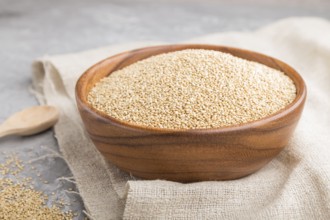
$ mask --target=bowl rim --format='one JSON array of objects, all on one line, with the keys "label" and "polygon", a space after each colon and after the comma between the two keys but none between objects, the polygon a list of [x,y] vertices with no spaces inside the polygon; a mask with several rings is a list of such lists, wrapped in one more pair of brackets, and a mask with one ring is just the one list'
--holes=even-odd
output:
[{"label": "bowl rim", "polygon": [[[85,110],[94,115],[94,117],[108,121],[117,126],[127,129],[151,132],[156,133],[181,133],[191,134],[214,133],[240,132],[246,130],[250,130],[280,119],[289,114],[300,106],[304,104],[306,98],[307,92],[306,84],[300,74],[296,70],[286,63],[278,59],[258,52],[234,47],[221,45],[203,44],[167,44],[163,45],[151,46],[125,51],[106,58],[93,65],[89,68],[81,75],[76,83],[75,90],[76,101],[85,107]],[[152,49],[160,49],[173,46],[172,52],[187,49],[197,49],[195,48],[213,50],[210,48],[221,48],[227,50],[235,50],[243,53],[247,53],[273,60],[275,63],[290,69],[290,73],[285,72],[279,65],[277,65],[278,69],[287,75],[294,83],[296,87],[297,94],[294,100],[289,104],[280,110],[268,116],[252,121],[241,124],[216,128],[181,129],[159,128],[140,125],[123,121],[115,118],[93,107],[79,91],[83,89],[88,80],[88,76],[97,69],[98,66],[105,63],[125,55],[133,56],[130,53],[140,53]],[[139,60],[147,59],[145,57]],[[112,71],[107,74],[110,75],[113,71]],[[231,53],[225,51],[223,53]],[[181,49],[174,49],[178,47]],[[262,64],[267,66],[266,64],[260,63]],[[155,55],[151,55],[150,57]]]}]

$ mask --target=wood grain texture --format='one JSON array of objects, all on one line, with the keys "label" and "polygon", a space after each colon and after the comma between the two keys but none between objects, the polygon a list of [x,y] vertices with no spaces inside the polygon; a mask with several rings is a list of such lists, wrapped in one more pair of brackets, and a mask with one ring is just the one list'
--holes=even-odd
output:
[{"label": "wood grain texture", "polygon": [[[248,175],[258,170],[266,164],[273,158],[287,145],[301,115],[306,97],[306,88],[303,79],[293,68],[279,60],[259,53],[235,48],[211,45],[167,45],[144,48],[125,52],[106,59],[96,64],[85,72],[78,81],[76,87],[76,102],[87,132],[95,145],[105,158],[120,168],[138,177],[146,179],[163,179],[182,182],[189,182],[211,180],[227,180],[240,178]],[[87,101],[87,96],[90,90],[99,80],[115,71],[142,59],[162,53],[186,49],[210,49],[225,52],[248,60],[255,61],[284,72],[293,80],[297,88],[297,97],[290,105],[275,114],[256,121],[237,126],[226,127],[215,129],[203,129],[175,130],[150,128],[129,124],[111,117],[93,108]]]}]

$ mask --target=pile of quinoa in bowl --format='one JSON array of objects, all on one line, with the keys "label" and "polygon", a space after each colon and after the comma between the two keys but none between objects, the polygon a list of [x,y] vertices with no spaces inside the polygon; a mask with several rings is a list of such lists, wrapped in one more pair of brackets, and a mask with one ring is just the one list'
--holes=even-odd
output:
[{"label": "pile of quinoa in bowl", "polygon": [[166,53],[150,57],[113,72],[95,84],[88,94],[88,102],[96,109],[116,119],[136,125],[153,128],[176,129],[196,129],[217,128],[238,125],[258,120],[278,112],[293,101],[296,96],[296,88],[293,82],[287,75],[280,71],[259,63],[236,57],[230,54],[217,51],[201,49],[187,49],[179,51]]}]

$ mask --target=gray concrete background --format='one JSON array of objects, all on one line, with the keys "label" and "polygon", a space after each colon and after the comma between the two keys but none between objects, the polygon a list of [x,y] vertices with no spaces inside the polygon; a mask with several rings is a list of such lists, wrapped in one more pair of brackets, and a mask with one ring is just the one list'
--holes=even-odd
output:
[{"label": "gray concrete background", "polygon": [[[305,0],[283,1],[263,1],[259,0],[221,1],[212,0],[206,1],[189,0],[173,1],[136,1],[74,0],[70,1],[62,0],[51,1],[39,0],[0,0],[0,101],[1,105],[0,114],[0,123],[11,114],[28,106],[37,105],[37,101],[28,89],[31,83],[31,62],[36,58],[46,54],[51,55],[79,51],[121,42],[145,40],[157,40],[174,42],[215,32],[224,31],[245,31],[252,30],[279,19],[292,16],[317,16],[330,19],[330,1],[324,0],[309,1]],[[70,208],[78,211],[83,209],[82,201],[76,196],[68,196],[64,191],[73,185],[55,179],[61,176],[71,176],[70,172],[61,158],[51,157],[34,162],[35,166],[50,183],[46,185],[39,181],[32,171],[27,170],[24,175],[29,175],[35,178],[34,185],[47,193],[55,192],[59,197],[64,197],[72,201],[77,199]],[[8,137],[0,140],[0,162],[5,160],[4,152],[17,152],[24,162],[49,153],[49,148],[58,152],[58,147],[51,130],[38,135],[27,137]]]}]

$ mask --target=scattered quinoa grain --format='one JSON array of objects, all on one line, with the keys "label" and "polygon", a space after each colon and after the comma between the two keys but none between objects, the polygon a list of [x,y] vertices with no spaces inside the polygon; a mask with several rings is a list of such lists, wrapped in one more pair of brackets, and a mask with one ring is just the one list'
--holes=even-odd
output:
[{"label": "scattered quinoa grain", "polygon": [[23,170],[24,166],[21,161],[14,155],[8,156],[6,161],[2,164],[0,164],[0,219],[13,220],[23,219],[46,220],[71,220],[74,216],[74,212],[70,211],[63,213],[60,209],[58,205],[47,206],[46,204],[48,199],[48,196],[39,191],[35,190],[31,184],[32,178],[28,177],[19,179],[17,176],[15,180],[5,176],[15,176]]},{"label": "scattered quinoa grain", "polygon": [[105,77],[92,88],[88,96],[88,102],[97,109],[119,120],[134,124],[148,127],[172,129],[192,129],[225,127],[254,121],[270,115],[282,109],[293,101],[296,96],[296,89],[292,80],[282,72],[258,63],[242,59],[229,54],[211,50],[189,49],[154,56],[134,63]]}]

